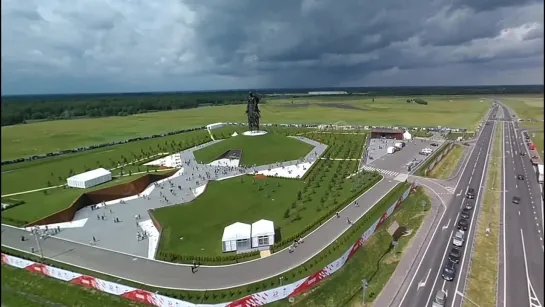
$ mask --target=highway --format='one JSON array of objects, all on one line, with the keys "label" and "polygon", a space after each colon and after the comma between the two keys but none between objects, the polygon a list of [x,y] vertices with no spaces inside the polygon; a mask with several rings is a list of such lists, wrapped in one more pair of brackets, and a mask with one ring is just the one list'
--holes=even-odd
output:
[{"label": "highway", "polygon": [[[477,215],[484,192],[485,177],[492,144],[492,138],[497,122],[494,120],[499,107],[494,107],[489,114],[486,124],[482,127],[481,132],[470,155],[462,169],[452,200],[448,205],[444,215],[438,226],[437,230],[427,246],[414,274],[400,300],[399,306],[416,307],[431,306],[434,296],[438,291],[443,290],[447,295],[447,306],[461,306],[462,298],[458,293],[463,295],[464,291],[473,240],[473,236],[476,225]],[[452,238],[457,228],[457,224],[461,210],[469,201],[473,202],[475,206],[471,212],[469,229],[466,234],[460,262],[457,266],[457,273],[453,281],[447,282],[440,276],[447,260],[449,251],[453,247]],[[469,188],[475,189],[475,200],[469,200],[464,196]]]},{"label": "highway", "polygon": [[[521,130],[517,129],[517,123],[513,121],[509,109],[502,105],[504,115],[503,140],[504,147],[503,154],[503,195],[501,216],[502,222],[500,241],[500,263],[498,293],[498,306],[504,307],[515,306],[541,306],[544,301],[544,270],[543,219],[543,205],[540,187],[537,181],[536,172],[529,158],[529,153]],[[513,203],[513,197],[520,197],[520,204]],[[518,174],[524,176],[524,180],[517,179]],[[521,152],[526,153],[523,157]]]}]

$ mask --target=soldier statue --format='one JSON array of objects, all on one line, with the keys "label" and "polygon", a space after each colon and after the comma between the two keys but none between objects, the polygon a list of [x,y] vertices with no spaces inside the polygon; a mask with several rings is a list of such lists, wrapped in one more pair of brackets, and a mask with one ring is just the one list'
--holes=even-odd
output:
[{"label": "soldier statue", "polygon": [[248,117],[248,123],[249,131],[259,131],[260,115],[259,104],[260,98],[256,95],[251,92],[249,92],[246,113]]}]

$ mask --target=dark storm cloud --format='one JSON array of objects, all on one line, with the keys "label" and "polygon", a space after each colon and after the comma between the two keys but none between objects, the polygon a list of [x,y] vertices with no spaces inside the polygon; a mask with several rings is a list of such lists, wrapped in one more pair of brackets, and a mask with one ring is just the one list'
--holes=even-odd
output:
[{"label": "dark storm cloud", "polygon": [[[121,88],[168,90],[173,89],[183,90],[232,87],[334,86],[356,82],[383,82],[396,75],[405,76],[405,71],[432,71],[439,76],[441,68],[446,70],[440,80],[451,80],[453,84],[461,82],[483,82],[483,77],[471,79],[481,65],[489,71],[496,69],[499,75],[523,73],[511,63],[532,63],[536,69],[543,65],[543,60],[536,56],[543,52],[543,3],[534,1],[400,0],[365,1],[355,0],[289,0],[267,1],[239,0],[235,1],[213,0],[104,1],[74,0],[72,6],[61,6],[53,2],[33,0],[23,1],[3,0],[2,59],[3,90],[33,88],[23,82],[35,82],[50,75],[46,88],[62,88],[62,78],[70,79],[70,87],[88,91],[111,87],[95,80],[105,80]],[[422,83],[431,80],[422,77]],[[93,82],[84,82],[86,77]]]}]

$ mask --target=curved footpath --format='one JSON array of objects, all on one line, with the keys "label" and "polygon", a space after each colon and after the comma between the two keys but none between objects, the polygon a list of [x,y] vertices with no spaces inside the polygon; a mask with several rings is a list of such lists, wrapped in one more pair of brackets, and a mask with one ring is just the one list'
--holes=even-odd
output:
[{"label": "curved footpath", "polygon": [[[293,253],[289,253],[287,248],[268,257],[243,263],[224,266],[201,266],[194,275],[190,265],[176,264],[148,259],[88,245],[55,237],[50,237],[40,242],[44,257],[50,259],[112,276],[155,287],[185,290],[217,290],[241,286],[263,280],[285,272],[302,264],[324,249],[333,242],[350,227],[345,219],[349,217],[353,222],[360,218],[400,182],[386,177],[358,198],[359,207],[350,204],[341,211],[341,218],[332,217],[321,226],[304,238],[304,243],[300,244]],[[21,241],[21,235],[28,235],[27,231],[2,224],[2,246],[28,252],[36,245],[35,240]]]}]

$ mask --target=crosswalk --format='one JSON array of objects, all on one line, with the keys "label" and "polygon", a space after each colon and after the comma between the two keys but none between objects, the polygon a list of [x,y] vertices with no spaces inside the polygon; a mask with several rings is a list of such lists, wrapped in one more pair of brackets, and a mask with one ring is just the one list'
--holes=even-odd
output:
[{"label": "crosswalk", "polygon": [[455,188],[449,187],[445,187],[446,190],[452,194],[455,192]]},{"label": "crosswalk", "polygon": [[392,171],[388,170],[380,169],[368,166],[363,166],[362,168],[363,170],[368,172],[372,172],[376,171],[384,175],[386,175],[394,177],[400,174],[399,172]]}]

